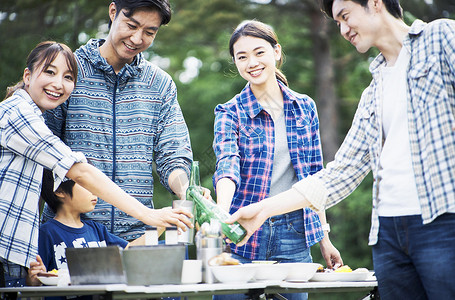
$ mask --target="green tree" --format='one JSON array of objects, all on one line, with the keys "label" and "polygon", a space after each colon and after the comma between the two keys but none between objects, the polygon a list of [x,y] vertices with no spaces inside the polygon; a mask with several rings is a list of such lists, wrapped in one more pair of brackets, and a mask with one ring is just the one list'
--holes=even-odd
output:
[{"label": "green tree", "polygon": [[[316,101],[319,113],[322,143],[326,162],[330,161],[350,126],[362,91],[370,83],[369,62],[377,53],[374,49],[361,55],[346,41],[341,37],[335,24],[321,13],[314,0],[271,0],[267,2],[250,0],[170,0],[174,12],[170,24],[160,29],[155,44],[146,51],[146,57],[170,73],[177,85],[179,102],[189,128],[195,160],[199,160],[201,165],[201,178],[203,186],[211,188],[212,175],[215,169],[215,158],[212,151],[214,110],[216,105],[227,101],[240,92],[246,83],[238,74],[228,52],[228,42],[233,29],[244,19],[257,19],[273,26],[278,35],[286,56],[283,68],[292,89],[307,94]],[[21,79],[27,54],[40,40],[51,39],[66,43],[74,49],[85,43],[90,38],[107,36],[108,7],[109,3],[103,0],[58,1],[54,0],[1,0],[0,5],[0,95],[3,99],[5,88]],[[328,219],[332,225],[331,240],[340,251],[345,263],[353,267],[372,267],[371,250],[367,245],[371,211],[371,193],[372,179],[370,174],[353,194],[339,204],[327,210]],[[455,6],[454,1],[434,0],[430,6],[428,0],[407,0],[402,2],[408,25],[416,17],[428,21],[441,17],[455,17]],[[169,200],[173,198],[160,184],[156,184],[155,198],[159,206],[169,205]],[[315,261],[324,263],[316,246],[312,252]],[[330,295],[314,295],[311,299],[329,299]],[[332,295],[333,299],[342,299],[340,295]],[[350,299],[358,299],[361,295],[352,295]]]}]

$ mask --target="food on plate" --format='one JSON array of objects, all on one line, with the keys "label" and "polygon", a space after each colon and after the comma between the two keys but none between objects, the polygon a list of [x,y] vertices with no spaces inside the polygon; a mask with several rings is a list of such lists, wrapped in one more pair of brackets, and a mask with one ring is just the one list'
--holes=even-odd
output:
[{"label": "food on plate", "polygon": [[369,273],[370,271],[366,268],[358,268],[356,269],[352,272],[361,273]]},{"label": "food on plate", "polygon": [[208,261],[208,265],[210,266],[214,266],[233,265],[239,265],[240,263],[240,261],[232,257],[230,253],[222,253],[218,255],[213,257]]},{"label": "food on plate", "polygon": [[332,268],[324,268],[321,266],[317,269],[317,273],[330,273],[334,272],[339,273],[349,273],[353,272],[362,273],[368,273],[369,271],[368,269],[364,268],[358,268],[353,271],[348,265],[342,265],[344,266],[336,265]]},{"label": "food on plate", "polygon": [[334,272],[341,273],[353,272],[352,271],[352,269],[347,265],[343,265],[345,266],[342,266],[334,270]]},{"label": "food on plate", "polygon": [[[323,268],[323,266],[321,266],[317,269],[317,273],[329,273],[334,272],[338,269],[339,269],[341,265],[340,264],[336,264],[333,268]],[[345,269],[346,271],[346,268]]]},{"label": "food on plate", "polygon": [[58,271],[57,269],[53,269],[53,270],[46,272],[41,272],[36,275],[39,277],[58,277]]}]

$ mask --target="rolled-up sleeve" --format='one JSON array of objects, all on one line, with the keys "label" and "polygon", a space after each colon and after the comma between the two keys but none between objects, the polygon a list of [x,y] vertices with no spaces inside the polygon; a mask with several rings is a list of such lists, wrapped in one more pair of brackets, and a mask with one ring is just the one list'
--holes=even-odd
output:
[{"label": "rolled-up sleeve", "polygon": [[81,153],[74,152],[49,130],[42,117],[37,115],[29,106],[22,106],[16,112],[12,113],[5,127],[5,133],[3,136],[2,146],[17,154],[37,163],[44,167],[53,171],[55,178],[55,186],[58,186],[65,177],[68,171],[75,162],[86,162],[85,156]]}]

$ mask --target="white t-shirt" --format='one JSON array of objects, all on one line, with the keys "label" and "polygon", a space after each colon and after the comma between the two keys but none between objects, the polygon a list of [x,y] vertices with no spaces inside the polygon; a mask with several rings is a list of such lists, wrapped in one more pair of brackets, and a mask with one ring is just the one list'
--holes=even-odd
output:
[{"label": "white t-shirt", "polygon": [[274,120],[275,136],[274,156],[271,180],[269,197],[273,196],[290,189],[294,183],[298,181],[295,171],[292,164],[288,144],[284,112],[281,115]]},{"label": "white t-shirt", "polygon": [[406,75],[407,69],[410,59],[410,52],[403,46],[394,66],[381,68],[381,72],[383,87],[382,118],[384,143],[380,158],[378,206],[378,212],[380,216],[395,216],[414,215],[421,214],[413,168],[412,166],[407,115],[407,88]]}]

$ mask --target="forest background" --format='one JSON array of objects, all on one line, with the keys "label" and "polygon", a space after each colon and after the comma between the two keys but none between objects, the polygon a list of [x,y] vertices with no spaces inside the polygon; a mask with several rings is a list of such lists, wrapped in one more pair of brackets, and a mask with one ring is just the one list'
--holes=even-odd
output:
[{"label": "forest background", "polygon": [[[330,162],[349,128],[362,91],[370,82],[369,63],[377,54],[375,49],[361,55],[341,37],[334,22],[322,14],[315,0],[170,0],[173,11],[171,22],[160,29],[154,44],[145,53],[147,59],[155,63],[169,73],[175,81],[178,89],[178,98],[189,129],[195,160],[200,161],[202,185],[213,190],[212,177],[215,167],[215,158],[212,150],[214,109],[217,104],[226,102],[242,90],[246,82],[239,76],[228,52],[228,40],[234,28],[243,20],[256,19],[272,25],[277,33],[286,57],[282,68],[293,90],[307,94],[316,101],[320,120],[320,129],[325,163]],[[109,0],[80,0],[72,1],[50,0],[1,0],[0,5],[0,99],[4,98],[6,87],[20,81],[28,53],[38,42],[49,39],[66,43],[74,50],[92,38],[106,38],[108,30],[108,10]],[[353,268],[364,267],[372,269],[371,249],[367,244],[371,213],[371,194],[372,178],[370,174],[353,194],[336,206],[327,210],[327,217],[332,229],[330,236],[333,243],[341,253],[345,263]],[[410,24],[417,18],[428,22],[438,18],[455,18],[455,4],[453,0],[401,0],[406,23]],[[158,206],[167,206],[174,197],[155,180],[155,198]],[[312,295],[310,299],[358,299],[362,294],[345,295]],[[318,246],[313,246],[312,253],[314,261],[324,264]]]}]

